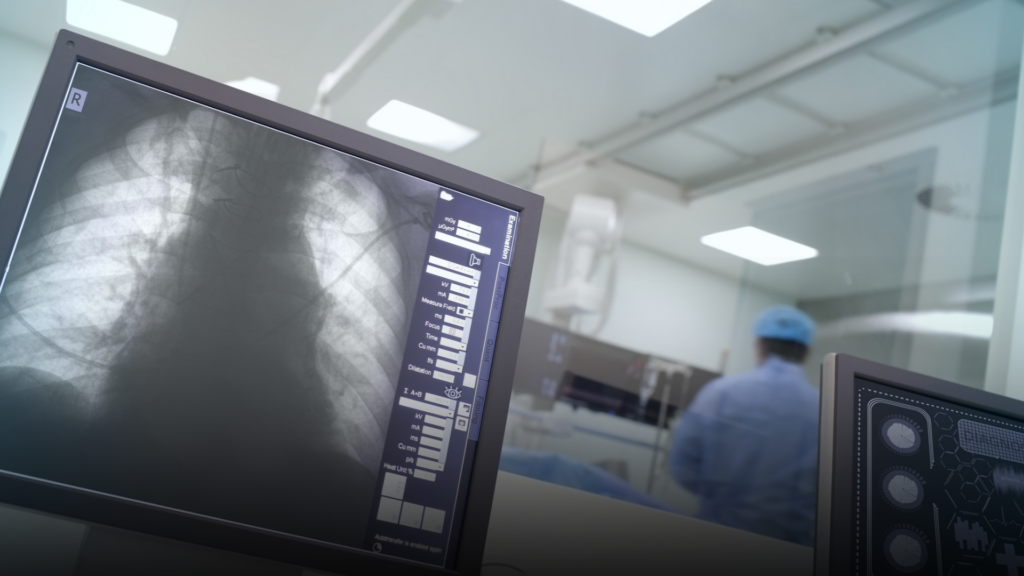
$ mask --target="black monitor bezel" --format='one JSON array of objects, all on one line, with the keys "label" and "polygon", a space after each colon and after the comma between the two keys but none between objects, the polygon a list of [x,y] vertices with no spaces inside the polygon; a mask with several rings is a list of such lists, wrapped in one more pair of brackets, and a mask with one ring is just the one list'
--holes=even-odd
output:
[{"label": "black monitor bezel", "polygon": [[0,258],[9,261],[76,64],[81,63],[432,182],[520,212],[515,257],[509,272],[490,381],[457,550],[454,571],[254,528],[30,478],[0,470],[0,502],[94,523],[162,536],[307,567],[351,574],[479,574],[500,458],[500,454],[541,217],[543,197],[369,135],[69,31],[60,30],[47,63],[0,195]]},{"label": "black monitor bezel", "polygon": [[814,570],[816,575],[840,576],[852,573],[850,547],[852,514],[853,468],[855,415],[854,382],[858,378],[1018,420],[1024,420],[1024,402],[982,390],[840,353],[827,355],[822,366],[819,442],[819,467]]}]

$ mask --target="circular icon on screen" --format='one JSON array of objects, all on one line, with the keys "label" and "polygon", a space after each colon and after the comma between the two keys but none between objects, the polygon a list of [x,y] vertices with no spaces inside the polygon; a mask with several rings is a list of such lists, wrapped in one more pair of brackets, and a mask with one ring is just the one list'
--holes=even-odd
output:
[{"label": "circular icon on screen", "polygon": [[921,446],[921,431],[919,427],[910,420],[902,417],[891,417],[883,421],[881,429],[882,437],[887,446],[896,452],[902,454],[911,454],[916,452]]},{"label": "circular icon on screen", "polygon": [[883,546],[884,555],[892,567],[901,572],[912,573],[921,570],[927,562],[928,551],[925,537],[916,530],[904,528],[896,528],[886,536]]},{"label": "circular icon on screen", "polygon": [[890,470],[882,479],[882,492],[893,506],[906,510],[916,509],[923,502],[924,494],[923,486],[924,482],[919,475],[908,469],[896,468]]},{"label": "circular icon on screen", "polygon": [[375,552],[380,552],[382,551],[382,547],[381,543],[377,542],[373,544],[372,549]]}]

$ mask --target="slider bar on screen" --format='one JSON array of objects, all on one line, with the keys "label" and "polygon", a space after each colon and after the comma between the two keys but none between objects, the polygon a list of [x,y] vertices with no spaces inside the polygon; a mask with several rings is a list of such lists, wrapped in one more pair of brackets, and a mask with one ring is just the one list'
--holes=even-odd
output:
[{"label": "slider bar on screen", "polygon": [[478,281],[460,274],[430,265],[425,268],[427,273],[470,286],[475,287],[479,285]]},{"label": "slider bar on screen", "polygon": [[447,418],[453,417],[454,411],[450,409],[445,409],[435,405],[414,400],[403,396],[399,401],[400,405],[431,414],[433,414]]},{"label": "slider bar on screen", "polygon": [[465,240],[461,238],[440,232],[436,232],[434,237],[439,240],[487,255],[491,255],[491,249],[485,246]]}]

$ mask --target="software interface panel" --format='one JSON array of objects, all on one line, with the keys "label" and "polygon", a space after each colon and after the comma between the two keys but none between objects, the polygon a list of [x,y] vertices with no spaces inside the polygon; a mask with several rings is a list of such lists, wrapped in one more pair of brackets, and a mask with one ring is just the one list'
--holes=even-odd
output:
[{"label": "software interface panel", "polygon": [[0,437],[14,440],[0,443],[0,470],[263,529],[440,565],[451,565],[487,388],[504,287],[515,244],[517,212],[79,63],[72,79],[0,292]]},{"label": "software interface panel", "polygon": [[1021,503],[1024,492],[1024,426],[1022,422],[858,378],[854,390],[855,405],[853,531],[852,550],[856,574],[970,574],[1015,575],[1024,565],[1024,510]]}]

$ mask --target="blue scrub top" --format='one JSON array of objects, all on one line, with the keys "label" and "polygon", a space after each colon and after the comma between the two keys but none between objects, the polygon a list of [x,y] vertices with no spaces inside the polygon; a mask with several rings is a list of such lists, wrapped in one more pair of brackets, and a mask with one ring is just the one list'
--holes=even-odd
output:
[{"label": "blue scrub top", "polygon": [[700,391],[674,430],[669,465],[674,479],[701,498],[699,518],[725,525],[805,545],[812,545],[816,486],[819,393],[804,377],[800,366],[773,356],[753,371],[712,381]]}]

